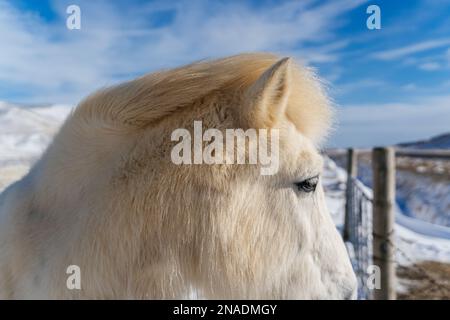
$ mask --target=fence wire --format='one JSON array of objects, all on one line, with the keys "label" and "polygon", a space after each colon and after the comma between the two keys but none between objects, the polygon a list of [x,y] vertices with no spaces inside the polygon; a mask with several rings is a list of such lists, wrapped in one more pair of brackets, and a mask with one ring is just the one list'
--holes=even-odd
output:
[{"label": "fence wire", "polygon": [[[358,281],[358,299],[373,299],[373,290],[369,289],[368,284],[369,276],[368,267],[373,265],[373,241],[372,218],[372,208],[373,198],[370,192],[359,180],[349,175],[347,182],[347,189],[346,200],[348,205],[346,207],[346,226],[344,226],[344,235],[346,239],[346,243],[355,273],[356,273]],[[395,248],[396,257],[395,258],[397,266],[397,261],[400,255],[408,262],[408,268],[416,272],[433,285],[433,290],[445,293],[447,296],[450,295],[450,288],[442,284],[440,280],[417,263],[417,258],[413,258],[406,252],[397,246],[388,239],[384,239]],[[442,150],[439,150],[433,153],[420,151],[408,150],[396,150],[397,155],[408,157],[420,157],[441,158],[450,159],[448,154],[443,155]]]},{"label": "fence wire", "polygon": [[372,298],[371,291],[367,285],[368,275],[368,267],[373,264],[372,253],[373,238],[372,233],[372,196],[366,190],[364,186],[360,181],[353,177],[349,177],[347,184],[348,191],[346,200],[350,202],[348,216],[348,237],[347,241],[351,244],[350,255],[352,262],[353,268],[357,277],[358,283],[358,299],[367,300]]},{"label": "fence wire", "polygon": [[[348,193],[347,194],[347,199],[350,203],[349,209],[348,224],[349,222],[347,245],[353,268],[357,277],[358,283],[358,299],[365,300],[373,299],[373,291],[367,286],[369,274],[368,267],[373,264],[373,242],[372,219],[372,197],[362,183],[355,178],[351,177],[347,182]],[[434,285],[434,290],[450,294],[450,289],[443,285],[432,275],[419,265],[404,251],[388,239],[387,240],[395,249],[396,255],[401,255],[409,264],[410,268]]]},{"label": "fence wire", "polygon": [[394,247],[396,253],[401,255],[409,263],[408,267],[414,271],[432,284],[433,284],[433,291],[438,291],[445,294],[446,296],[450,296],[450,288],[446,287],[445,285],[441,284],[439,279],[437,279],[431,274],[426,270],[416,263],[415,260],[410,257],[406,252],[402,250],[391,241],[388,239],[386,240],[389,241],[390,245]]}]

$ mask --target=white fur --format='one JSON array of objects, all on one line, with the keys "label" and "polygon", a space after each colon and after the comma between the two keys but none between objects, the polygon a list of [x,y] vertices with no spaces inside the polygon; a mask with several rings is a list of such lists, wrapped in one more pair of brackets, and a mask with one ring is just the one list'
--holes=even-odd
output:
[{"label": "white fur", "polygon": [[[279,60],[270,54],[245,54],[219,60],[197,63],[176,69],[155,73],[94,94],[82,102],[66,122],[48,149],[27,176],[7,189],[0,197],[0,298],[184,298],[194,290],[201,296],[208,298],[324,298],[339,299],[355,296],[355,278],[343,243],[328,214],[321,185],[312,194],[298,192],[293,184],[320,172],[322,161],[314,144],[322,138],[329,126],[331,113],[327,99],[311,72],[295,65],[290,59]],[[256,165],[202,165],[178,166],[170,162],[171,132],[177,128],[192,128],[193,120],[202,120],[204,126],[218,129],[259,127],[281,129],[280,171],[275,176],[261,176]],[[74,264],[81,268],[81,290],[68,290],[66,268]]]}]

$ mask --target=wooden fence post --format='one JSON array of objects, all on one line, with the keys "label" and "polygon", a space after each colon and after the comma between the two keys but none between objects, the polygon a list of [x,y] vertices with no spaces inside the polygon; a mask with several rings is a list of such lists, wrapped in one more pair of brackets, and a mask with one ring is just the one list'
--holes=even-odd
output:
[{"label": "wooden fence post", "polygon": [[345,209],[344,226],[343,235],[344,241],[348,241],[350,233],[350,216],[352,208],[351,182],[351,178],[356,178],[357,174],[357,152],[352,148],[347,149],[347,173],[346,196]]},{"label": "wooden fence post", "polygon": [[395,253],[394,239],[395,207],[395,150],[391,147],[373,149],[372,156],[373,182],[373,256],[374,264],[380,268],[380,282],[381,288],[374,290],[374,300],[392,300],[396,299],[396,286]]}]

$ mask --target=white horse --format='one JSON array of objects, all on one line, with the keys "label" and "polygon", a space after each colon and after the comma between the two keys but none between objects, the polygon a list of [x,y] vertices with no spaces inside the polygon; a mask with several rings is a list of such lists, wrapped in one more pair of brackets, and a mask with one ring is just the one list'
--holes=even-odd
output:
[{"label": "white horse", "polygon": [[[297,66],[291,59],[279,60],[271,54],[244,54],[218,60],[197,63],[171,70],[154,73],[96,93],[81,102],[67,120],[42,157],[25,177],[5,190],[0,199],[0,297],[12,299],[33,298],[187,298],[194,292],[203,298],[302,299],[341,299],[355,297],[356,280],[343,243],[328,213],[320,180],[322,160],[315,146],[329,128],[331,113],[327,98],[311,71]],[[201,120],[204,127],[224,131],[230,128],[262,128],[279,130],[279,171],[273,175],[261,175],[258,164],[237,165],[227,164],[176,165],[171,160],[171,151],[176,142],[171,140],[171,133],[179,127],[192,131],[194,120]],[[80,289],[67,287],[68,266],[79,266]]]}]

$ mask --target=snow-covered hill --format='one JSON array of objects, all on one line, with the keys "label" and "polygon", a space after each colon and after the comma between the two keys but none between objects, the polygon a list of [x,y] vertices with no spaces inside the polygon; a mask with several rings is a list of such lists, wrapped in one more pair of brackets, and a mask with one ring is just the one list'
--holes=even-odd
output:
[{"label": "snow-covered hill", "polygon": [[[60,126],[71,110],[70,106],[55,105],[51,106],[27,107],[0,102],[0,192],[9,184],[22,177],[45,149]],[[398,209],[396,226],[397,244],[413,261],[422,260],[436,260],[450,262],[450,228],[439,226],[406,216]],[[323,177],[323,183],[326,191],[328,208],[338,228],[342,227],[344,216],[344,199],[346,176],[346,171],[337,166],[332,160],[327,158],[325,164],[325,169]],[[398,256],[398,261],[403,264],[411,263],[404,256]]]},{"label": "snow-covered hill", "polygon": [[[434,224],[412,217],[405,215],[397,205],[396,212],[396,223],[395,227],[396,239],[396,243],[403,254],[397,253],[397,261],[403,265],[408,265],[415,261],[429,260],[445,262],[450,262],[450,227]],[[337,228],[342,229],[344,220],[345,192],[347,175],[345,170],[337,166],[333,160],[326,158],[323,179],[329,209]]]},{"label": "snow-covered hill", "polygon": [[51,140],[53,135],[71,110],[69,106],[59,105],[32,107],[25,107],[3,102],[0,102],[0,192],[9,183],[19,178],[27,172],[30,166],[40,155]]},{"label": "snow-covered hill", "polygon": [[[396,156],[396,201],[406,215],[410,217],[415,218],[434,224],[450,227],[450,160],[442,158],[420,157],[410,157]],[[371,187],[372,183],[372,175],[371,154],[370,150],[358,150],[358,178],[366,185]],[[346,163],[346,150],[340,150],[326,151],[339,166],[345,167]]]},{"label": "snow-covered hill", "polygon": [[429,139],[419,141],[402,143],[398,144],[399,147],[402,147],[418,149],[450,149],[450,133],[440,135],[436,136]]}]

